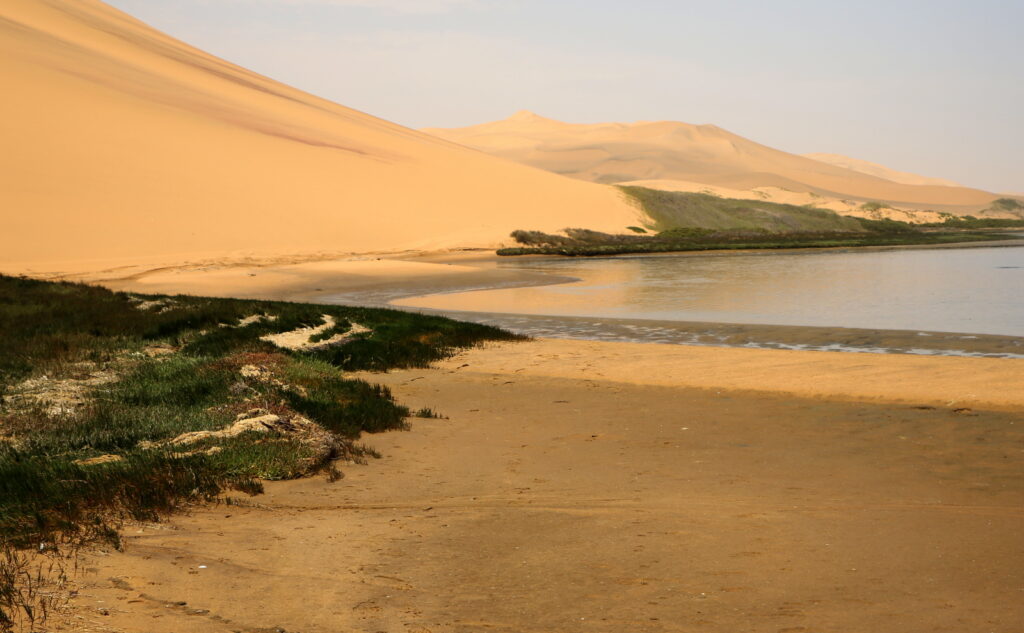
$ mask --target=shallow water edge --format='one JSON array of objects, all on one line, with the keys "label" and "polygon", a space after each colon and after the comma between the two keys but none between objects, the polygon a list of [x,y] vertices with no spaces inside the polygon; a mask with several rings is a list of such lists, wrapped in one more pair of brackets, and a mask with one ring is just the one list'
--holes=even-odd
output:
[{"label": "shallow water edge", "polygon": [[[524,314],[449,310],[397,305],[391,302],[401,299],[482,289],[477,286],[454,290],[449,287],[430,289],[424,287],[324,295],[317,297],[318,302],[383,307],[440,315],[460,320],[497,326],[518,333],[537,338],[555,338],[661,344],[866,353],[895,353],[924,355],[1024,359],[1024,337],[932,331],[779,325],[720,323],[711,322]],[[496,284],[491,288],[534,287],[534,283]],[[552,285],[577,281],[567,277],[553,277],[545,283]]]}]

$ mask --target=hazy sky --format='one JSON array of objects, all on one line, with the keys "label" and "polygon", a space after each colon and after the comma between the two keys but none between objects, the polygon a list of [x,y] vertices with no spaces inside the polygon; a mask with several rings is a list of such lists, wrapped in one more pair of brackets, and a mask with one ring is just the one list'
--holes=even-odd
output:
[{"label": "hazy sky", "polygon": [[1024,0],[719,0],[713,1],[601,0],[108,0],[114,5],[187,42],[253,70],[343,104],[412,127],[468,125],[503,118],[522,108],[569,122],[668,120],[715,124],[756,141],[788,151],[840,153],[910,171],[998,191],[1024,191]]}]

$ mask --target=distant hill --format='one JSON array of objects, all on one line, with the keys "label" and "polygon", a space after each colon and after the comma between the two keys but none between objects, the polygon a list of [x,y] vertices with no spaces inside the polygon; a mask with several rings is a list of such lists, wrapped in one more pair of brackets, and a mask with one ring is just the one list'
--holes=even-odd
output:
[{"label": "distant hill", "polygon": [[961,213],[984,209],[998,196],[978,189],[931,184],[905,184],[768,147],[713,125],[699,125],[670,121],[626,123],[572,124],[549,119],[524,110],[504,120],[461,128],[429,128],[422,131],[502,157],[582,180],[605,183],[684,181],[741,190],[770,187],[859,203],[876,202],[909,208]]},{"label": "distant hill", "polygon": [[802,154],[802,156],[839,167],[874,176],[898,183],[912,185],[929,185],[949,187],[964,187],[961,184],[948,180],[923,176],[891,169],[882,165],[837,154],[819,153]]}]

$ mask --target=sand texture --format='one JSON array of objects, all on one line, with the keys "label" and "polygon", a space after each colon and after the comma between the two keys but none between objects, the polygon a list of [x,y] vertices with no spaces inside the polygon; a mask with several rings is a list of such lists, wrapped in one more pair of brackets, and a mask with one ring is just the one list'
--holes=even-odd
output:
[{"label": "sand texture", "polygon": [[[946,406],[954,380],[941,358],[907,366],[876,355],[739,351],[762,360],[748,364],[722,350],[667,350],[665,346],[538,341],[470,351],[430,369],[366,376],[391,386],[401,401],[437,409],[449,418],[412,421],[411,430],[364,438],[385,455],[365,466],[344,466],[346,478],[332,485],[321,478],[275,484],[248,505],[207,508],[165,524],[127,529],[126,552],[93,558],[76,603],[87,622],[124,632],[333,631],[467,633],[485,630],[505,633],[573,631],[844,632],[1018,631],[1024,612],[1019,594],[1024,578],[1020,530],[1024,493],[1020,464],[1024,403],[994,386],[1020,380],[1021,361],[970,363],[951,358],[966,380],[976,373],[994,385],[983,397],[1012,407],[1004,411]],[[763,391],[729,390],[753,379]]]},{"label": "sand texture", "polygon": [[619,192],[497,159],[315,97],[196,50],[96,0],[6,0],[0,4],[0,76],[5,90],[0,105],[0,131],[5,149],[0,155],[0,202],[4,227],[0,234],[0,270],[7,272],[89,271],[145,259],[164,263],[199,257],[362,252],[495,245],[522,226],[555,231],[570,225],[617,231],[636,222],[637,211],[622,200]]},{"label": "sand texture", "polygon": [[469,127],[449,129],[429,128],[423,131],[499,156],[584,180],[608,183],[623,183],[633,181],[686,181],[738,190],[768,187],[815,194],[828,198],[886,202],[899,206],[954,212],[977,211],[999,196],[972,188],[926,184],[907,184],[764,146],[713,125],[695,125],[671,121],[625,123],[571,124],[550,119],[528,112],[520,112],[508,119]]}]

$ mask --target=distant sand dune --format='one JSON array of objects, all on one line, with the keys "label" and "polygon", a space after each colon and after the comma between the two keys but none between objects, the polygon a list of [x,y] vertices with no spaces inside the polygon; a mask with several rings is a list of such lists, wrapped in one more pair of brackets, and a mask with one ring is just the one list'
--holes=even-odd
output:
[{"label": "distant sand dune", "polygon": [[5,230],[0,231],[0,269],[6,272],[96,269],[142,260],[172,263],[195,257],[335,253],[496,245],[520,227],[555,230],[574,225],[617,231],[636,221],[637,212],[615,189],[577,181],[498,159],[306,94],[192,48],[96,0],[6,0],[0,4],[0,131],[5,145],[0,157],[0,202]]},{"label": "distant sand dune", "polygon": [[917,185],[930,185],[952,187],[963,187],[963,185],[953,181],[937,178],[933,178],[895,170],[876,163],[836,154],[822,153],[809,153],[801,156],[839,167],[874,176],[902,184]]},{"label": "distant sand dune", "polygon": [[669,121],[654,122],[583,124],[564,123],[522,111],[505,120],[456,129],[429,128],[424,131],[500,156],[584,180],[608,183],[636,181],[680,181],[701,183],[738,190],[772,187],[837,199],[848,198],[858,202],[877,201],[909,208],[954,212],[975,211],[986,207],[997,195],[947,182],[893,171],[881,166],[843,157],[846,163],[794,155],[753,142],[714,125],[698,125]]}]

